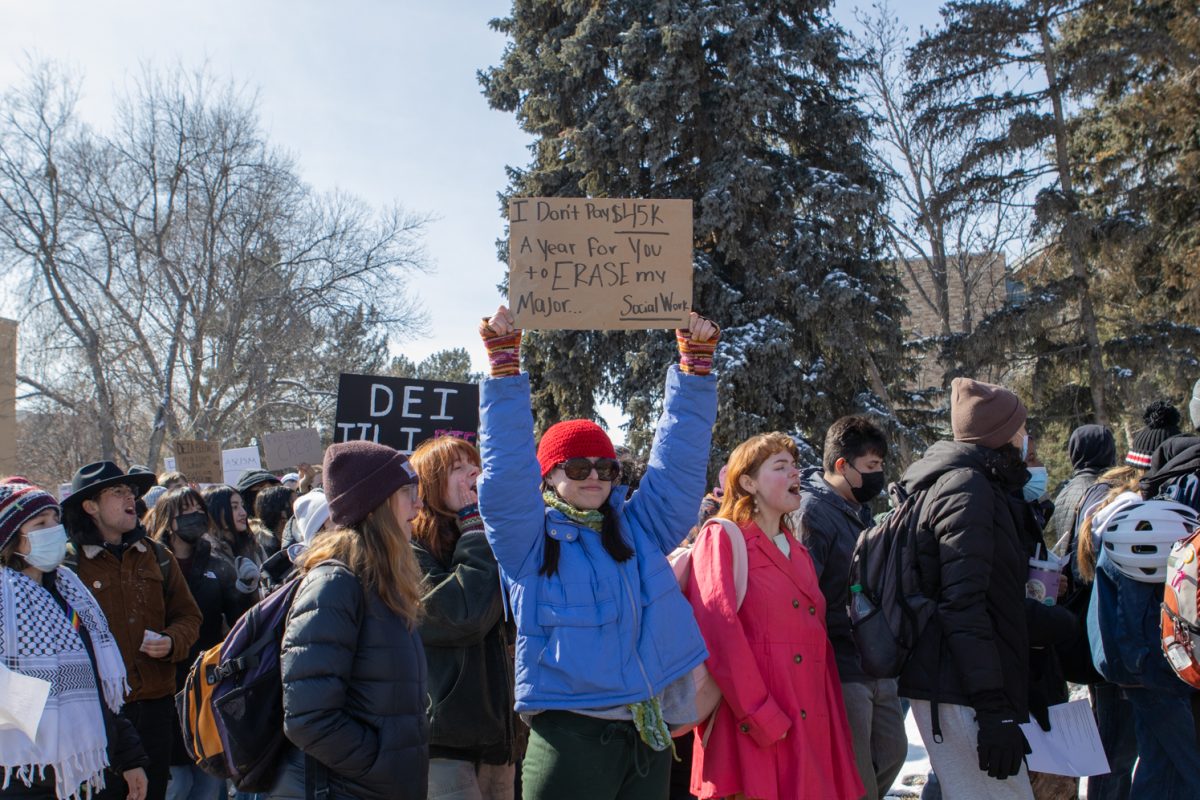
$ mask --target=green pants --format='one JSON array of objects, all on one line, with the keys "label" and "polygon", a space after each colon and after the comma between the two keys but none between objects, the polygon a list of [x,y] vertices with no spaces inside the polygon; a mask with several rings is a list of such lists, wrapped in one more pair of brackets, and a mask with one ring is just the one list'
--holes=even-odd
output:
[{"label": "green pants", "polygon": [[642,742],[632,722],[603,720],[563,711],[546,711],[532,717],[531,734],[522,769],[523,800],[667,800],[672,757],[670,749],[658,753]]}]

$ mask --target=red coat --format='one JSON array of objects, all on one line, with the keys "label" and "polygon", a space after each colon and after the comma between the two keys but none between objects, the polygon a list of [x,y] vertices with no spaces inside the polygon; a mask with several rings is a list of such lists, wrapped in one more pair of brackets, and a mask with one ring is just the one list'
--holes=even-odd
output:
[{"label": "red coat", "polygon": [[691,791],[700,798],[719,798],[741,793],[755,800],[856,800],[866,793],[857,772],[835,661],[825,627],[825,605],[809,552],[793,537],[790,560],[752,521],[741,524],[748,551],[748,585],[742,608],[737,612],[732,568],[732,547],[718,523],[705,526],[696,539],[687,594],[710,654],[705,665],[724,694],[706,747],[702,744],[703,722],[695,737]]}]

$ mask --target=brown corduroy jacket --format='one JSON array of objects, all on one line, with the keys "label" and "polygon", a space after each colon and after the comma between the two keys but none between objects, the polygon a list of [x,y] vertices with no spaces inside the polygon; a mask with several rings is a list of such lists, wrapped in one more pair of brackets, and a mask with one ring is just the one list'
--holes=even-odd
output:
[{"label": "brown corduroy jacket", "polygon": [[[201,614],[174,556],[162,548],[169,565],[164,588],[164,572],[154,547],[140,527],[126,536],[127,547],[120,559],[99,544],[74,544],[78,576],[96,598],[107,619],[124,660],[130,689],[126,702],[157,699],[175,695],[175,663],[186,660],[199,632]],[[172,642],[172,648],[167,658],[152,658],[139,649],[146,629],[168,636]]]}]

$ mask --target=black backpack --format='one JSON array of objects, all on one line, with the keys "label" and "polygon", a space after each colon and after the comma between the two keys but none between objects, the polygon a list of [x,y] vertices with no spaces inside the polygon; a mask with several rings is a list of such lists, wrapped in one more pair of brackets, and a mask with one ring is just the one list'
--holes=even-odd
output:
[{"label": "black backpack", "polygon": [[894,678],[900,675],[912,654],[921,635],[936,610],[936,603],[920,591],[917,564],[917,541],[919,512],[924,491],[908,496],[898,484],[892,483],[888,489],[894,507],[879,523],[860,534],[851,559],[849,578],[850,588],[849,614],[853,636],[863,670],[874,678]]}]

